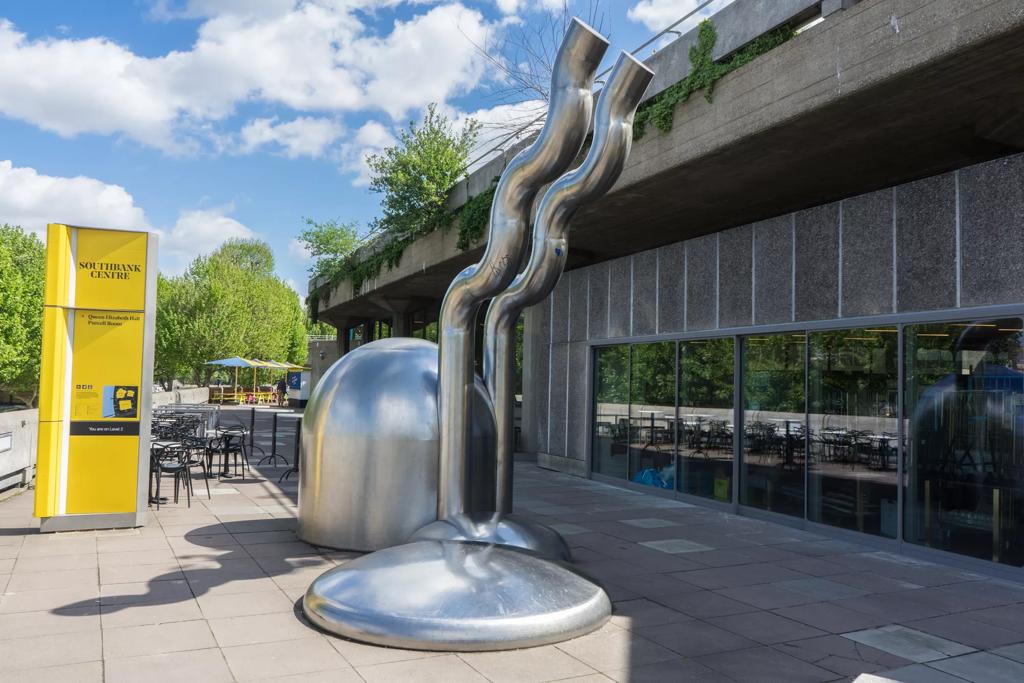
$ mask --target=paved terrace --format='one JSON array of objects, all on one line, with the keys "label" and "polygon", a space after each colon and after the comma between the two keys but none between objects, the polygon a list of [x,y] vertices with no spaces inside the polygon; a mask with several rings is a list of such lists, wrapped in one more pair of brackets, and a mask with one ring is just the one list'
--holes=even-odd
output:
[{"label": "paved terrace", "polygon": [[210,501],[200,480],[191,509],[182,502],[162,507],[150,526],[136,530],[39,535],[29,492],[0,503],[0,681],[220,681],[268,679],[314,681],[788,681],[853,680],[865,671],[902,681],[1022,681],[1024,670],[1024,585],[993,579],[767,523],[603,485],[521,464],[517,469],[519,511],[559,528],[570,539],[579,567],[605,583],[615,603],[615,616],[601,631],[563,644],[524,651],[472,654],[423,653],[367,646],[319,633],[300,618],[295,605],[314,576],[354,555],[317,549],[294,538],[296,481],[276,484],[282,468],[214,483]]}]

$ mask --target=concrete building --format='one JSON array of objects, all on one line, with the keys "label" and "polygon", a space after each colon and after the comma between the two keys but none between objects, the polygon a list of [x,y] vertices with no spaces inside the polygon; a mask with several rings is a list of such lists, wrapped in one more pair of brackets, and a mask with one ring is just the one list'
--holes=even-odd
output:
[{"label": "concrete building", "polygon": [[[613,192],[576,216],[570,238],[570,266],[553,295],[525,315],[521,449],[550,469],[872,542],[894,551],[944,559],[1019,576],[1024,562],[1024,97],[1024,17],[1019,0],[738,0],[715,16],[718,60],[783,24],[806,26],[797,36],[729,74],[716,85],[711,102],[698,95],[676,106],[671,131],[646,130]],[[459,252],[451,231],[429,234],[407,249],[399,265],[354,291],[346,282],[320,298],[320,316],[340,329],[338,353],[380,334],[429,335],[450,278],[480,255],[482,246]],[[648,60],[657,73],[649,98],[688,75],[691,31]],[[511,150],[452,190],[453,207],[487,186],[516,150]]]}]

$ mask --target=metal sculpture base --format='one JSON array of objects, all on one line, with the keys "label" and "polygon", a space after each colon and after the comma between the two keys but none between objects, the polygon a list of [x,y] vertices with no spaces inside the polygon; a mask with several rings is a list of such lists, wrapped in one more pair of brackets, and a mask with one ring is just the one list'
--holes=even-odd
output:
[{"label": "metal sculpture base", "polygon": [[430,523],[413,534],[409,542],[425,540],[474,542],[514,547],[545,559],[571,563],[571,553],[568,545],[559,533],[548,526],[512,515],[502,515],[498,513],[468,513],[457,515]]},{"label": "metal sculpture base", "polygon": [[318,627],[344,637],[373,644],[410,649],[449,651],[486,651],[532,647],[559,642],[591,632],[604,624],[611,614],[611,602],[603,589],[566,567],[510,548],[472,543],[419,541],[371,553],[324,573],[311,584],[303,599],[304,614]]}]

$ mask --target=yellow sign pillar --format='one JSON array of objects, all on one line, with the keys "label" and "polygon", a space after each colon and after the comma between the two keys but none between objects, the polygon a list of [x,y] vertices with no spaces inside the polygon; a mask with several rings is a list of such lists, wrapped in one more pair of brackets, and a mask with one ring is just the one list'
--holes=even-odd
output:
[{"label": "yellow sign pillar", "polygon": [[40,414],[35,509],[43,531],[137,526],[144,523],[148,491],[149,443],[156,293],[156,236],[145,232],[101,229],[52,224],[48,226],[47,257],[39,410]]}]

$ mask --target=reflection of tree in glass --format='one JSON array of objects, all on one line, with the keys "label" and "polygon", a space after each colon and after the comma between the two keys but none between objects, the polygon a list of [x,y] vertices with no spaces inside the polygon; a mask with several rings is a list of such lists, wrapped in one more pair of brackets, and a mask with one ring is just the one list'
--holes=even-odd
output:
[{"label": "reflection of tree in glass", "polygon": [[699,406],[707,408],[731,408],[733,399],[733,338],[720,338],[680,343],[680,390],[679,405],[684,406]]},{"label": "reflection of tree in glass", "polygon": [[656,343],[640,344],[632,346],[632,404],[638,404],[664,406],[674,406],[675,380],[675,342],[657,342]]},{"label": "reflection of tree in glass", "polygon": [[629,352],[629,346],[625,345],[599,347],[596,352],[595,365],[595,391],[596,401],[600,403],[620,403],[624,404],[628,402]]},{"label": "reflection of tree in glass", "polygon": [[897,346],[898,338],[895,327],[874,329],[851,329],[812,333],[809,344],[811,379],[810,413],[894,417],[896,406]]},{"label": "reflection of tree in glass", "polygon": [[762,410],[784,412],[804,412],[804,356],[806,345],[803,334],[781,334],[746,338],[744,355],[745,371],[744,402],[747,410]]}]

